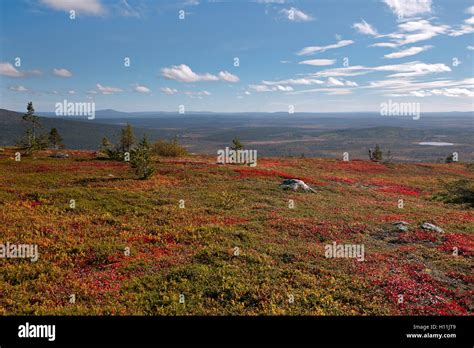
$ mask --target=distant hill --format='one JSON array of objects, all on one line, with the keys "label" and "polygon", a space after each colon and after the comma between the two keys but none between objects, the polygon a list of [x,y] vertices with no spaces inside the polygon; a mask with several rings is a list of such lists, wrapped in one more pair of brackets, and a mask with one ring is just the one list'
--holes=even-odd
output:
[{"label": "distant hill", "polygon": [[[43,131],[48,132],[52,127],[56,127],[63,137],[67,148],[96,150],[104,135],[114,142],[120,133],[121,128],[128,123],[132,125],[138,138],[144,133],[148,134],[150,140],[179,138],[179,142],[185,146],[193,153],[215,155],[218,150],[230,145],[233,138],[238,137],[247,148],[257,150],[260,156],[295,156],[340,158],[344,152],[350,152],[350,159],[367,159],[368,148],[379,144],[384,152],[390,151],[395,162],[433,162],[442,161],[453,152],[457,152],[461,161],[474,162],[474,121],[472,113],[437,113],[423,114],[420,120],[415,121],[410,117],[382,117],[375,113],[347,113],[305,114],[297,113],[293,115],[282,113],[195,113],[191,112],[181,115],[175,112],[140,112],[128,113],[109,109],[96,111],[96,118],[90,121],[85,118],[64,117],[60,118],[51,113],[38,112],[42,117]],[[21,119],[22,113],[0,109],[0,146],[11,145],[24,134],[24,125]],[[423,146],[419,143],[453,143],[449,146]]]},{"label": "distant hill", "polygon": [[[77,149],[97,149],[103,137],[105,136],[112,140],[116,139],[120,133],[122,126],[118,125],[97,123],[97,120],[69,120],[62,118],[57,118],[41,117],[41,123],[43,128],[41,131],[47,133],[52,127],[57,128],[64,140],[64,144],[66,148]],[[14,145],[23,135],[25,130],[25,125],[22,119],[22,113],[0,109],[0,146]],[[157,138],[157,134],[156,130],[147,130],[143,128],[135,128],[137,137],[146,132],[152,140]]]}]

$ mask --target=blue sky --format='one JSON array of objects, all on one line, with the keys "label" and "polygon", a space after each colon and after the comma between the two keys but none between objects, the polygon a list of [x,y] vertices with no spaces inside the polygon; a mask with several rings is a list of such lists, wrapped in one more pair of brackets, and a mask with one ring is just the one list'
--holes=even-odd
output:
[{"label": "blue sky", "polygon": [[[135,0],[110,1],[102,0],[2,0],[0,7],[0,107],[24,111],[27,101],[32,100],[39,111],[54,111],[54,105],[66,99],[73,102],[95,101],[97,110],[109,108],[124,111],[177,111],[179,105],[184,105],[186,110],[231,112],[242,111],[287,111],[291,105],[296,112],[378,111],[381,104],[389,100],[401,102],[419,102],[422,111],[472,111],[474,96],[473,60],[474,8],[471,1],[457,0],[329,0],[309,1],[261,0],[249,1],[187,0],[179,1]],[[130,58],[130,66],[124,65],[126,57]],[[71,20],[71,10],[75,11],[76,18]],[[239,59],[239,66],[235,66],[235,58]]]}]

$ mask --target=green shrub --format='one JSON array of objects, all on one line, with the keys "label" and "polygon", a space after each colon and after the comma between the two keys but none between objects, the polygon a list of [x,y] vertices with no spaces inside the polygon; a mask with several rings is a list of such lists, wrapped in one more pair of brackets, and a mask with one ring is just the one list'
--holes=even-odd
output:
[{"label": "green shrub", "polygon": [[440,200],[446,203],[461,204],[466,204],[471,207],[474,207],[474,183],[467,179],[462,179],[446,184],[445,185],[445,191],[439,193],[434,196],[435,199]]},{"label": "green shrub", "polygon": [[178,142],[176,137],[172,140],[168,142],[162,140],[158,140],[152,147],[152,153],[160,156],[171,157],[180,157],[188,155],[188,151],[182,146]]},{"label": "green shrub", "polygon": [[149,144],[146,136],[144,134],[143,138],[136,148],[133,149],[131,155],[131,165],[139,179],[147,179],[152,176],[155,170],[151,157],[151,153]]}]

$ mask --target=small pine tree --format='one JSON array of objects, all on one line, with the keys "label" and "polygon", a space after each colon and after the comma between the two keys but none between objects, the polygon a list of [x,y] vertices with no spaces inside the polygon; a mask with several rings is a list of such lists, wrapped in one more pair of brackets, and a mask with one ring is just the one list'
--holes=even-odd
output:
[{"label": "small pine tree", "polygon": [[155,170],[151,157],[151,151],[149,143],[145,134],[142,139],[136,147],[132,150],[131,155],[131,165],[135,170],[137,177],[142,180],[147,179],[152,176]]},{"label": "small pine tree", "polygon": [[100,148],[101,151],[105,153],[106,151],[112,147],[112,143],[110,141],[107,137],[103,137],[102,140]]},{"label": "small pine tree", "polygon": [[449,155],[445,160],[445,163],[453,163],[454,161],[454,154]]},{"label": "small pine tree", "polygon": [[383,155],[379,145],[377,143],[374,150],[374,159],[377,161],[381,161],[383,159]]},{"label": "small pine tree", "polygon": [[128,124],[127,125],[122,131],[119,148],[122,153],[129,152],[130,152],[132,148],[135,143],[135,137],[132,126]]},{"label": "small pine tree", "polygon": [[244,147],[240,141],[236,136],[232,141],[233,145],[231,148],[232,150],[236,150],[235,151],[244,149]]},{"label": "small pine tree", "polygon": [[63,143],[62,142],[63,140],[58,131],[56,128],[52,128],[48,136],[48,140],[50,145],[56,150],[63,147]]},{"label": "small pine tree", "polygon": [[369,150],[369,157],[371,161],[375,161],[377,162],[382,160],[383,159],[383,155],[379,145],[377,143],[374,150],[370,149]]},{"label": "small pine tree", "polygon": [[28,155],[32,154],[35,150],[41,150],[46,148],[48,144],[48,139],[46,135],[37,136],[37,129],[41,128],[40,118],[34,114],[35,110],[31,101],[27,105],[27,112],[22,116],[22,120],[26,123],[27,128],[25,133],[26,133],[24,138],[18,142],[20,146],[25,149],[25,154]]},{"label": "small pine tree", "polygon": [[30,136],[28,138],[30,146],[31,146],[36,138],[36,129],[41,128],[41,126],[40,121],[38,116],[34,115],[35,111],[34,107],[32,102],[28,102],[27,107],[27,111],[22,117],[23,121],[27,122],[27,124],[29,124],[28,128]]}]

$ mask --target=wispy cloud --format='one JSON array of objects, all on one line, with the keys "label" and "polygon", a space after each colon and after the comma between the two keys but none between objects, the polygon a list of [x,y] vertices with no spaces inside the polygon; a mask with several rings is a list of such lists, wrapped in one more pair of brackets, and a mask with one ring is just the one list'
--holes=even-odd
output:
[{"label": "wispy cloud", "polygon": [[335,49],[343,47],[354,43],[354,41],[350,40],[341,40],[337,42],[337,43],[325,46],[308,46],[303,48],[303,49],[296,53],[296,54],[301,56],[304,55],[310,55],[316,53],[324,52],[331,49]]},{"label": "wispy cloud", "polygon": [[53,70],[53,74],[57,76],[67,78],[72,76],[72,74],[69,70],[62,68],[54,68]]},{"label": "wispy cloud", "polygon": [[433,47],[434,46],[426,45],[425,46],[419,47],[412,47],[396,52],[384,55],[384,58],[392,59],[399,58],[416,55]]},{"label": "wispy cloud", "polygon": [[423,20],[416,20],[408,21],[398,24],[398,30],[394,33],[383,35],[379,35],[379,37],[387,37],[391,42],[376,43],[371,46],[376,47],[397,47],[431,39],[441,34],[447,34],[451,27],[447,25],[434,25],[430,23],[430,21],[422,19]]},{"label": "wispy cloud", "polygon": [[293,89],[291,86],[277,85],[269,85],[264,84],[260,85],[249,85],[248,87],[256,92],[268,92],[277,91],[286,92],[293,91]]},{"label": "wispy cloud", "polygon": [[393,72],[395,73],[387,76],[392,77],[399,77],[420,76],[437,73],[447,72],[451,71],[450,67],[441,63],[431,64],[418,61],[414,61],[401,64],[376,66],[375,67],[357,66],[353,66],[323,70],[309,75],[312,77],[334,77],[363,75],[372,72]]},{"label": "wispy cloud", "polygon": [[[467,34],[473,33],[474,31],[474,16],[471,17],[464,20],[464,24],[459,25],[452,29],[449,33],[449,35],[455,37]],[[474,6],[471,6],[465,10],[465,14],[466,13],[473,15],[474,13]]]},{"label": "wispy cloud", "polygon": [[411,17],[419,15],[423,15],[428,14],[432,12],[432,0],[383,0],[384,3],[388,5],[392,12],[396,15],[403,18],[406,17]]},{"label": "wispy cloud", "polygon": [[186,95],[192,98],[202,99],[204,95],[205,96],[210,96],[211,94],[211,93],[205,90],[203,91],[188,91],[184,92]]},{"label": "wispy cloud", "polygon": [[159,89],[164,93],[168,95],[172,95],[178,93],[178,90],[173,88],[167,87],[163,87]]},{"label": "wispy cloud", "polygon": [[97,90],[103,94],[107,95],[119,93],[124,91],[123,90],[119,88],[115,87],[104,86],[100,84],[96,84],[96,86]]},{"label": "wispy cloud", "polygon": [[17,92],[28,92],[29,90],[23,86],[19,85],[17,86],[11,86],[9,89],[9,90]]},{"label": "wispy cloud", "polygon": [[325,81],[314,79],[303,78],[299,78],[297,79],[291,79],[272,81],[265,80],[261,82],[263,83],[261,84],[269,86],[282,85],[306,85],[319,84],[323,84],[324,82]]},{"label": "wispy cloud", "polygon": [[280,10],[280,13],[285,16],[285,17],[291,21],[302,22],[308,22],[313,20],[312,16],[294,7],[290,7],[292,8],[284,9]]},{"label": "wispy cloud", "polygon": [[42,4],[55,10],[68,12],[72,10],[76,11],[79,14],[89,15],[94,16],[98,16],[102,15],[106,12],[105,8],[99,0],[39,0]]},{"label": "wispy cloud", "polygon": [[357,23],[354,23],[353,26],[354,30],[355,29],[362,34],[374,36],[377,36],[378,34],[377,30],[372,26],[362,19],[362,21]]},{"label": "wispy cloud", "polygon": [[133,84],[132,87],[132,88],[135,92],[142,93],[146,94],[151,92],[151,91],[148,87],[141,85],[137,84]]},{"label": "wispy cloud", "polygon": [[333,59],[314,59],[312,60],[307,60],[301,61],[297,64],[309,65],[316,66],[323,66],[332,65],[337,61]]}]

